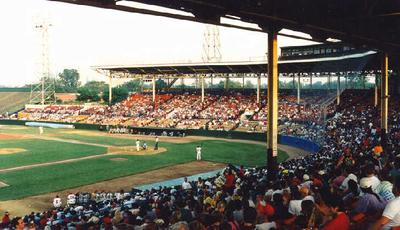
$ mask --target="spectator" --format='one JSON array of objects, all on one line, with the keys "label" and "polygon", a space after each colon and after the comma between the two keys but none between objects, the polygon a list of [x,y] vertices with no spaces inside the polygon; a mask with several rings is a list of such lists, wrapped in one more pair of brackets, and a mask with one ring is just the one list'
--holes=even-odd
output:
[{"label": "spectator", "polygon": [[188,180],[186,176],[184,179],[184,182],[182,183],[182,187],[185,191],[186,190],[192,189],[192,187],[190,183],[189,184]]},{"label": "spectator", "polygon": [[377,221],[375,223],[372,227],[371,230],[376,230],[380,229],[389,230],[394,228],[392,227],[399,227],[400,225],[400,179],[397,179],[395,183],[393,188],[393,192],[396,196],[395,200],[391,200],[385,208],[383,212],[382,217]]},{"label": "spectator", "polygon": [[53,200],[53,204],[54,208],[58,209],[59,208],[62,206],[62,202],[61,198],[57,195]]}]

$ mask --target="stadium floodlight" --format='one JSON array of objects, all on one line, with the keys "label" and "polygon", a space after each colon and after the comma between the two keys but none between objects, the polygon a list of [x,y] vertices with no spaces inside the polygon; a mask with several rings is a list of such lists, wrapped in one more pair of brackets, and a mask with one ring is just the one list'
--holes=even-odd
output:
[{"label": "stadium floodlight", "polygon": [[30,102],[32,104],[36,104],[40,103],[42,105],[51,103],[55,103],[56,99],[55,94],[55,79],[51,77],[50,53],[49,38],[49,30],[52,25],[47,17],[43,17],[35,20],[37,21],[35,28],[38,32],[41,38],[40,43],[41,41],[41,52],[40,61],[36,62],[41,64],[40,70],[38,74],[39,80],[40,83],[31,85]]}]

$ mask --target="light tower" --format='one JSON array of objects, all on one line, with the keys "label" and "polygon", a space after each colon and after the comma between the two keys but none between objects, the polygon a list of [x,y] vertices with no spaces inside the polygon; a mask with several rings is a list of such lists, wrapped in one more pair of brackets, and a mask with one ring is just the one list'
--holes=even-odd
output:
[{"label": "light tower", "polygon": [[36,31],[39,33],[41,45],[41,55],[38,62],[40,66],[38,73],[38,77],[39,83],[31,85],[30,104],[37,104],[39,103],[43,105],[51,103],[55,103],[55,79],[51,77],[50,65],[49,48],[49,30],[52,25],[45,19],[41,19],[35,26]]},{"label": "light tower", "polygon": [[[203,44],[203,48],[202,59],[204,63],[215,62],[221,62],[222,57],[220,49],[221,49],[220,37],[219,28],[215,25],[206,25],[206,28],[204,32]],[[200,85],[199,84],[199,80],[200,79],[196,78],[196,86]],[[211,85],[213,85],[213,77],[211,77]],[[204,79],[202,79],[202,85],[204,85]]]},{"label": "light tower", "polygon": [[220,39],[219,28],[215,25],[206,25],[206,28],[204,32],[203,49],[203,54],[202,56],[203,62],[220,62],[222,58],[222,56],[220,50],[221,46]]}]

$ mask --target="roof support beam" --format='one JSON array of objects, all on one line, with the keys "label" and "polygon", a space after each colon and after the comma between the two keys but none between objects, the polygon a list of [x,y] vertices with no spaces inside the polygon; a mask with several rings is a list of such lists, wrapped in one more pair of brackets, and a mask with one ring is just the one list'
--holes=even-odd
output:
[{"label": "roof support beam", "polygon": [[112,71],[109,71],[109,97],[108,104],[111,105],[112,103]]},{"label": "roof support beam", "polygon": [[267,140],[267,159],[268,179],[273,181],[276,177],[277,169],[277,158],[278,152],[277,148],[278,140],[278,44],[277,31],[272,31],[268,33],[268,97],[268,101]]},{"label": "roof support beam", "polygon": [[384,151],[386,151],[386,138],[388,126],[388,74],[388,55],[389,54],[386,53],[382,54],[382,65],[381,74],[382,72],[381,79],[381,136],[381,144],[383,148]]}]

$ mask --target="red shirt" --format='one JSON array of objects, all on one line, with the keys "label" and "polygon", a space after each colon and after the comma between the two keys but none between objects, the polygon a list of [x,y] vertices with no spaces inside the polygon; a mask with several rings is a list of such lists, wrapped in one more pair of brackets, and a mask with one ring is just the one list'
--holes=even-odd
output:
[{"label": "red shirt", "polygon": [[244,169],[240,169],[239,174],[238,173],[239,177],[243,177],[244,175]]},{"label": "red shirt", "polygon": [[9,223],[10,221],[9,215],[4,215],[2,219],[2,223]]},{"label": "red shirt", "polygon": [[268,204],[263,205],[259,202],[256,207],[257,213],[260,215],[264,215],[270,217],[274,215],[275,213],[275,209],[271,205],[267,203]]},{"label": "red shirt", "polygon": [[339,230],[337,229],[344,230],[348,230],[350,227],[350,222],[349,218],[346,214],[342,212],[336,216],[336,218],[327,223],[321,230]]},{"label": "red shirt", "polygon": [[103,219],[103,223],[106,224],[111,224],[112,220],[109,216],[105,216]]},{"label": "red shirt", "polygon": [[226,183],[225,183],[227,188],[232,188],[234,185],[235,176],[232,174],[228,174],[224,177],[226,177]]}]

